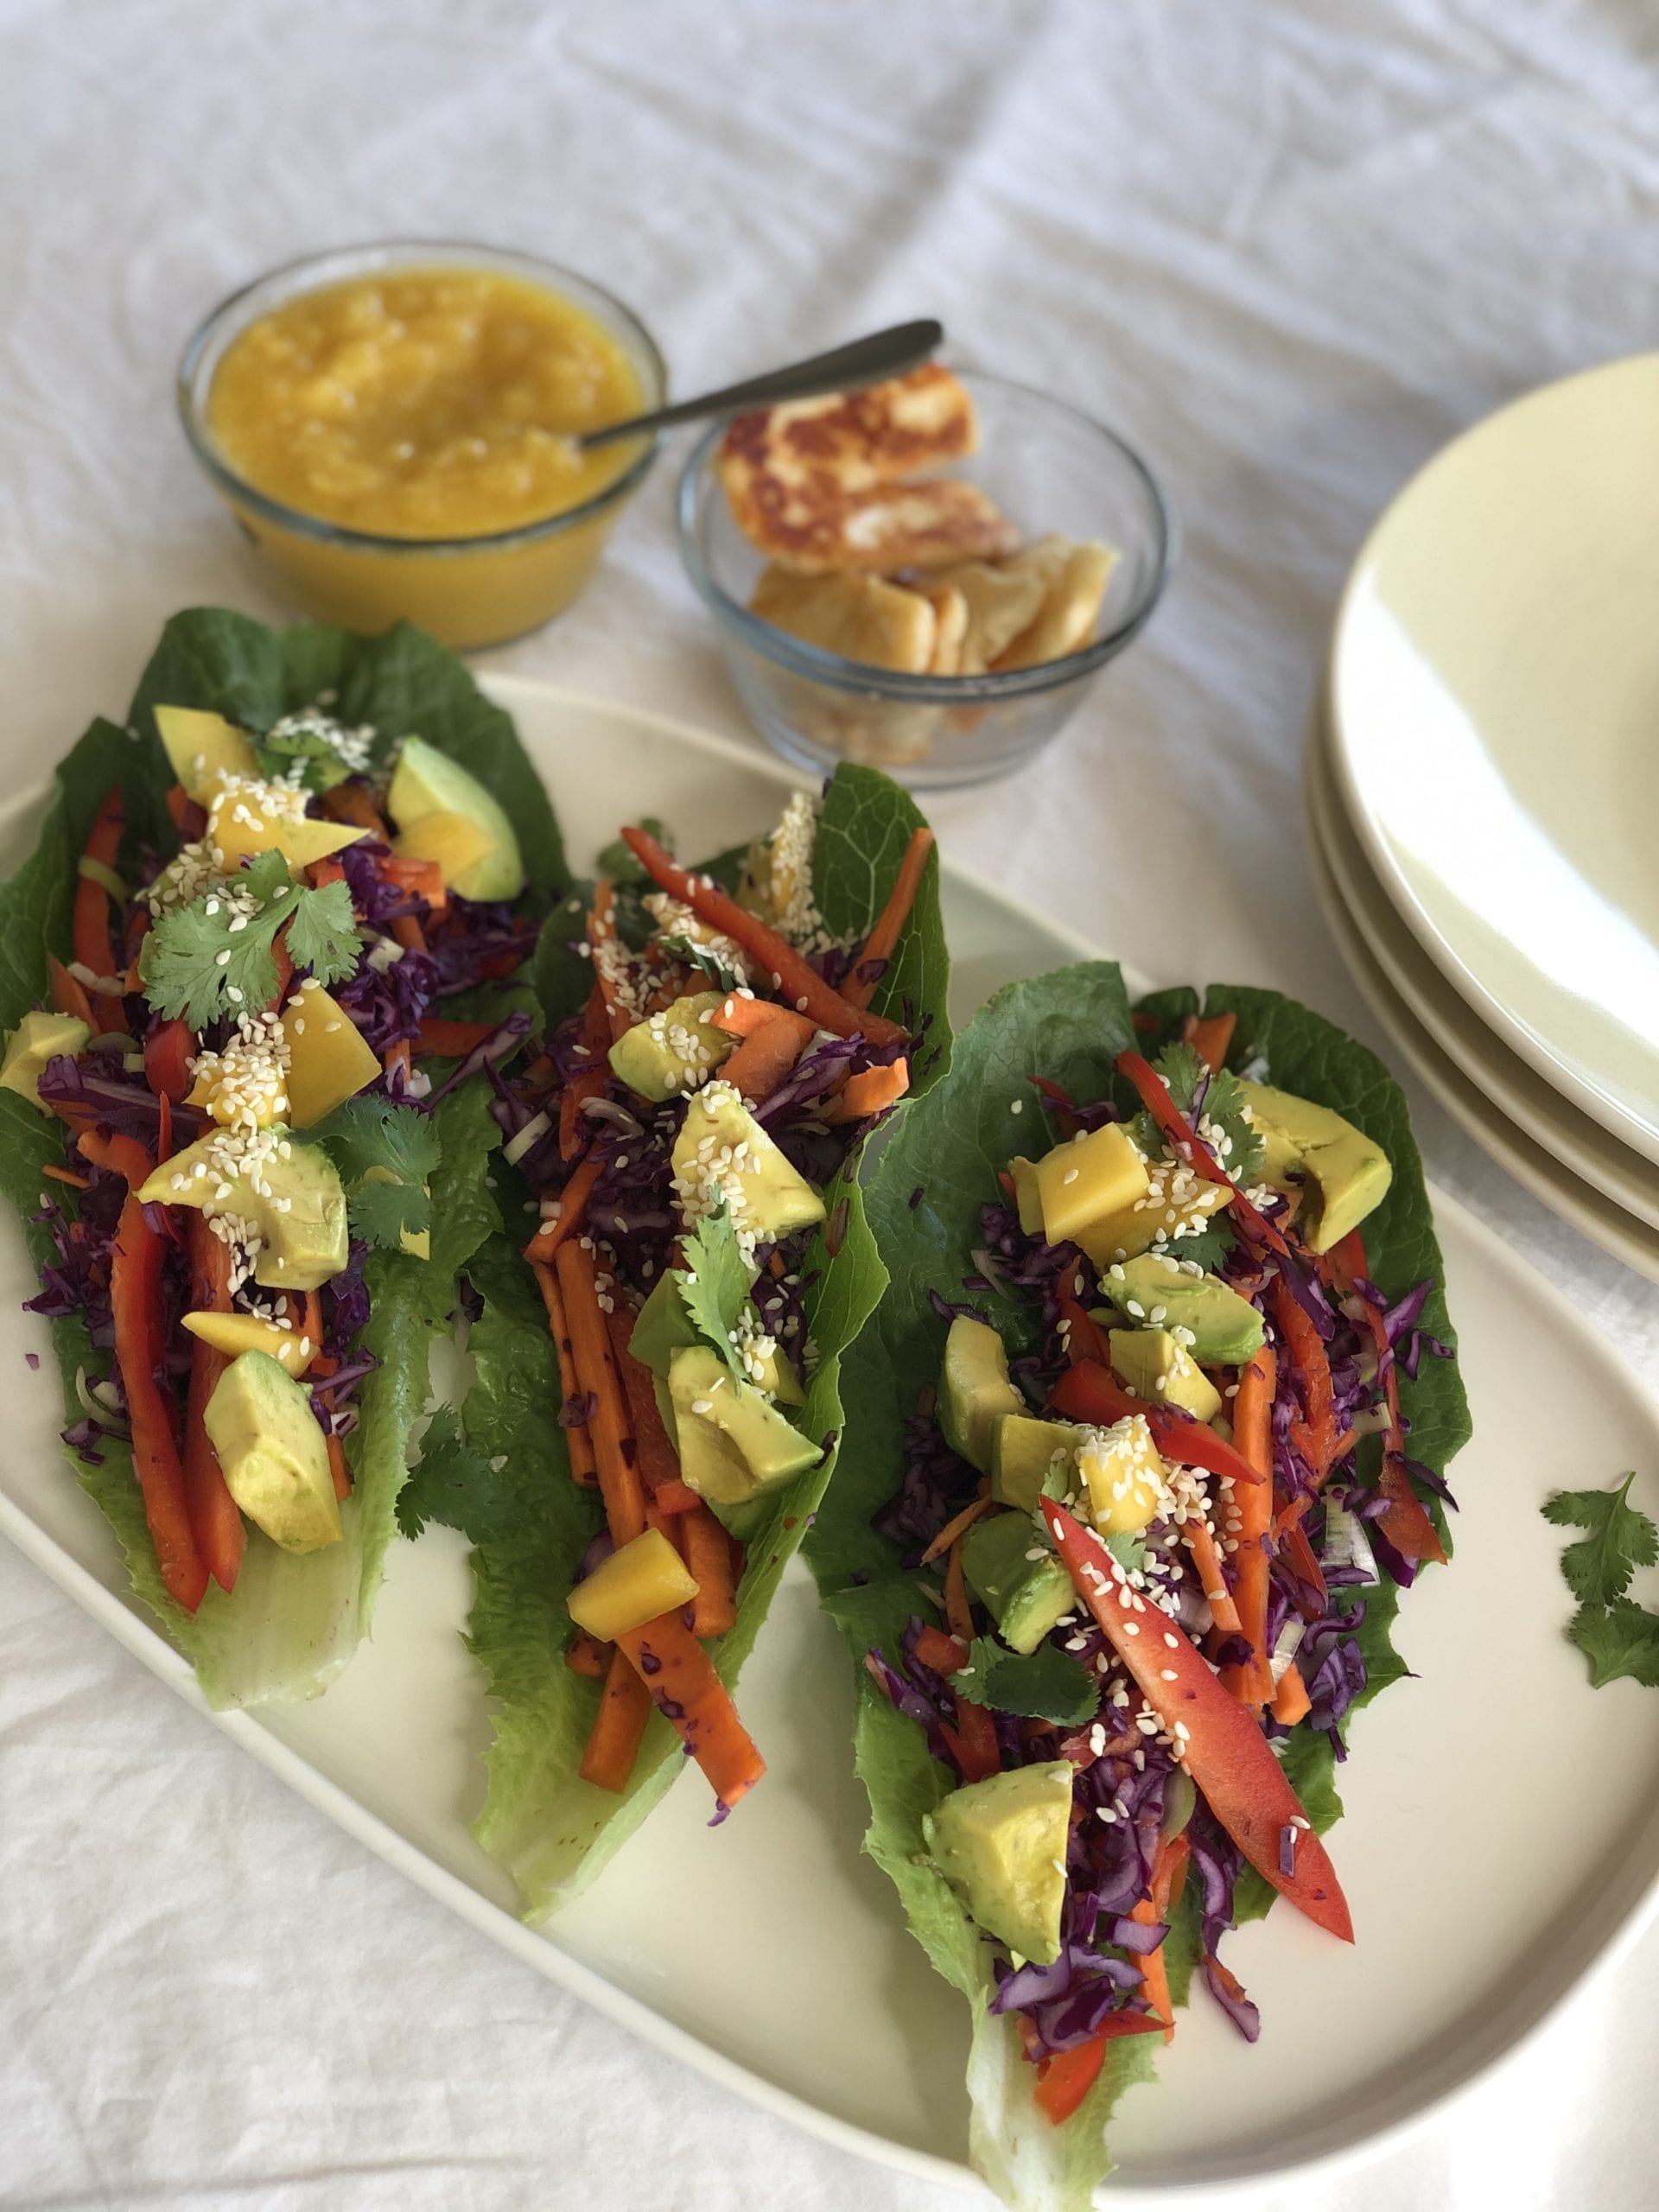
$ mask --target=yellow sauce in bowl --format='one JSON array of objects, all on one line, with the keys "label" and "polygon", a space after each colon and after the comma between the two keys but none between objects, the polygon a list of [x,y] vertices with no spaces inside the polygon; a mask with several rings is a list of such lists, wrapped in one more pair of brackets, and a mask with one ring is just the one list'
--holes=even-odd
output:
[{"label": "yellow sauce in bowl", "polygon": [[[641,457],[639,441],[582,452],[572,435],[621,419],[657,402],[623,339],[589,308],[533,279],[493,266],[399,265],[297,292],[248,322],[223,347],[205,396],[206,443],[235,486],[221,485],[245,525],[315,613],[362,630],[412,619],[456,646],[495,642],[539,625],[569,602],[590,573],[622,502],[603,499]],[[315,525],[308,530],[236,494],[241,486]]]}]

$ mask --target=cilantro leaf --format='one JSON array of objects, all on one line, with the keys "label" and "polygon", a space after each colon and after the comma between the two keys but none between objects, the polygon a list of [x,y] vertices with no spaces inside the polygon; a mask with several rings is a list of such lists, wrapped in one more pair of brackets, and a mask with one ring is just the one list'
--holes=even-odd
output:
[{"label": "cilantro leaf", "polygon": [[430,1521],[458,1529],[475,1546],[505,1541],[513,1531],[516,1507],[512,1490],[481,1452],[464,1440],[454,1408],[442,1406],[432,1416],[423,1443],[421,1456],[396,1501],[398,1529],[409,1539],[417,1538]]},{"label": "cilantro leaf", "polygon": [[1099,1685],[1093,1675],[1073,1656],[1048,1643],[1027,1656],[1011,1653],[993,1637],[975,1638],[966,1665],[950,1680],[971,1700],[1011,1714],[1048,1720],[1062,1726],[1078,1726],[1094,1718],[1100,1702]]},{"label": "cilantro leaf", "polygon": [[442,1147],[434,1119],[416,1107],[361,1095],[341,1104],[309,1134],[327,1151],[346,1190],[348,1218],[353,1233],[372,1245],[398,1249],[405,1235],[416,1236],[432,1227],[432,1206],[426,1183],[437,1168]]},{"label": "cilantro leaf", "polygon": [[349,885],[341,879],[321,887],[302,891],[292,912],[286,945],[296,969],[308,969],[318,982],[324,985],[349,977],[356,969],[363,942],[355,922]]},{"label": "cilantro leaf", "polygon": [[[1211,1075],[1194,1046],[1181,1040],[1166,1045],[1154,1064],[1179,1112],[1192,1121],[1195,1102],[1202,1093],[1199,1117],[1217,1129],[1227,1147],[1218,1154],[1228,1174],[1243,1185],[1259,1179],[1265,1155],[1264,1141],[1250,1119],[1238,1077],[1224,1069]],[[1149,1113],[1143,1110],[1131,1124],[1131,1133],[1139,1148],[1150,1158],[1161,1157],[1169,1148]]]},{"label": "cilantro leaf", "polygon": [[663,950],[690,969],[703,975],[715,988],[728,992],[736,988],[739,981],[738,974],[715,948],[680,935],[662,935],[658,940]]},{"label": "cilantro leaf", "polygon": [[683,1267],[677,1270],[681,1296],[689,1316],[702,1336],[730,1362],[733,1357],[731,1333],[751,1291],[751,1274],[738,1246],[728,1209],[723,1206],[703,1220],[682,1244]]},{"label": "cilantro leaf", "polygon": [[1140,1534],[1126,1532],[1112,1532],[1106,1536],[1107,1548],[1127,1574],[1139,1572],[1145,1567],[1146,1546],[1143,1537]]},{"label": "cilantro leaf", "polygon": [[1624,1597],[1609,1605],[1581,1605],[1568,1630],[1569,1638],[1589,1661],[1592,1685],[1599,1688],[1617,1679],[1628,1676],[1644,1687],[1659,1688],[1659,1615]]},{"label": "cilantro leaf", "polygon": [[1634,1475],[1633,1470],[1615,1490],[1556,1492],[1541,1510],[1553,1525],[1583,1529],[1590,1533],[1565,1549],[1560,1564],[1569,1587],[1581,1605],[1607,1607],[1626,1595],[1636,1567],[1653,1566],[1659,1559],[1659,1529],[1650,1517],[1626,1503]]}]

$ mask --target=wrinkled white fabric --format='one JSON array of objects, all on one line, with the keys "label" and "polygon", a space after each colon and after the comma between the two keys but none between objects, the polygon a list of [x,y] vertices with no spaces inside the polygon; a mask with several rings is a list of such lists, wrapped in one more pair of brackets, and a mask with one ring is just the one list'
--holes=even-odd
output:
[{"label": "wrinkled white fabric", "polygon": [[[149,0],[143,7],[4,0],[0,18],[0,785],[32,779],[95,711],[119,710],[164,615],[203,600],[276,615],[283,606],[192,468],[172,419],[170,374],[187,330],[232,284],[301,251],[378,234],[472,236],[524,245],[594,272],[645,311],[684,391],[913,313],[942,314],[960,355],[1063,392],[1120,427],[1163,476],[1185,527],[1181,571],[1154,625],[1048,755],[1018,782],[933,803],[949,849],[1159,977],[1227,976],[1284,985],[1373,1035],[1319,917],[1300,848],[1298,754],[1335,594],[1370,518],[1413,469],[1458,429],[1539,380],[1652,344],[1659,275],[1659,21],[1643,0],[1279,0],[1222,9],[1191,0],[801,4],[404,0]],[[0,2205],[472,2208],[789,2205],[801,2212],[913,2212],[957,2200],[868,2169],[707,2086],[497,1952],[340,1834],[185,1709],[13,1552],[0,1547]],[[1517,2059],[1413,2141],[1335,2180],[1230,2197],[1241,2212],[1647,2206],[1656,1936]],[[567,620],[491,662],[735,729],[742,719],[671,540],[671,462],[628,513],[601,580]],[[1534,1205],[1419,1098],[1430,1166],[1650,1370],[1659,1352],[1659,1295]],[[1150,895],[1158,847],[1177,856],[1185,896]],[[1425,1972],[1433,1972],[1432,1852],[1423,1859]],[[1540,1840],[1558,1819],[1540,1745]]]}]

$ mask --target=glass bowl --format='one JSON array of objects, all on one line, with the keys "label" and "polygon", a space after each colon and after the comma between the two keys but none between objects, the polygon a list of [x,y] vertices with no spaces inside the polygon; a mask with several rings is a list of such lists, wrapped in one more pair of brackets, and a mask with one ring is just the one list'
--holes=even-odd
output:
[{"label": "glass bowl", "polygon": [[575,272],[526,254],[453,240],[398,240],[332,251],[289,264],[236,292],[213,311],[188,342],[178,372],[177,399],[184,431],[199,463],[244,527],[311,613],[358,631],[376,632],[408,619],[456,649],[499,644],[541,626],[569,605],[588,579],[622,507],[644,480],[661,444],[660,435],[641,440],[619,475],[581,505],[499,532],[444,538],[397,537],[362,531],[311,515],[256,488],[240,476],[219,446],[210,428],[208,397],[226,348],[255,321],[302,293],[380,272],[432,268],[480,270],[519,278],[568,300],[593,317],[621,346],[639,378],[642,412],[664,404],[667,372],[657,346],[639,319],[609,293]]},{"label": "glass bowl", "polygon": [[950,472],[978,484],[1029,537],[1052,532],[1107,542],[1117,554],[1091,644],[1065,658],[1032,668],[962,677],[906,675],[870,666],[803,641],[754,615],[747,605],[766,560],[739,530],[712,466],[725,426],[711,428],[690,456],[680,481],[677,510],[682,555],[691,581],[715,614],[730,673],[756,729],[791,763],[823,773],[846,759],[879,766],[912,788],[943,788],[1005,774],[1056,736],[1106,664],[1127,648],[1151,616],[1171,570],[1176,545],[1173,515],[1149,468],[1122,439],[1064,401],[987,373],[961,373],[980,413],[980,452]]}]

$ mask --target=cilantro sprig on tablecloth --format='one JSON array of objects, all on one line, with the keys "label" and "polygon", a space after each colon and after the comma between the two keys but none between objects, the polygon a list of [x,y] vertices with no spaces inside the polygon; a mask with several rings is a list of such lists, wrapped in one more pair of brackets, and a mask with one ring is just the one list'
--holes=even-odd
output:
[{"label": "cilantro sprig on tablecloth", "polygon": [[198,1032],[221,1020],[257,1012],[269,1005],[280,986],[275,938],[286,923],[289,959],[324,985],[353,974],[362,950],[347,886],[342,880],[316,890],[296,882],[281,853],[261,852],[244,868],[203,893],[189,905],[157,919],[146,938],[140,969],[147,1001],[164,1017],[183,1016]]},{"label": "cilantro sprig on tablecloth", "polygon": [[1563,1551],[1561,1570],[1579,1606],[1567,1633],[1588,1662],[1594,1688],[1627,1676],[1647,1687],[1659,1687],[1659,1615],[1641,1605],[1627,1595],[1636,1569],[1659,1563],[1659,1529],[1649,1516],[1627,1503],[1634,1471],[1613,1490],[1557,1492],[1543,1505],[1544,1517],[1554,1525],[1584,1529],[1586,1533]]}]

